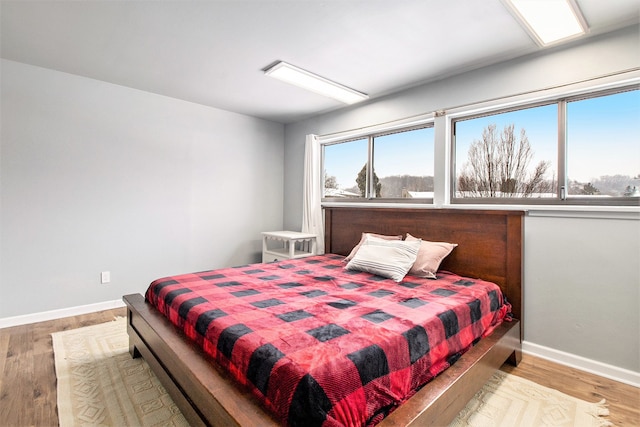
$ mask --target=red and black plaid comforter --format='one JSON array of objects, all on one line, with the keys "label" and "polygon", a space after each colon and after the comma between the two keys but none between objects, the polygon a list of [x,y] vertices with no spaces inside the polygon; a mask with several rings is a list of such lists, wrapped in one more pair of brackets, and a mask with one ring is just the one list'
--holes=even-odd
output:
[{"label": "red and black plaid comforter", "polygon": [[449,366],[478,339],[489,334],[506,316],[510,308],[497,285],[440,271],[436,281],[409,276],[399,283],[367,273],[345,271],[342,256],[324,255],[295,260],[222,269],[165,278],[153,281],[145,297],[245,386],[249,388],[283,423],[293,426],[358,426],[375,424],[427,382]]}]

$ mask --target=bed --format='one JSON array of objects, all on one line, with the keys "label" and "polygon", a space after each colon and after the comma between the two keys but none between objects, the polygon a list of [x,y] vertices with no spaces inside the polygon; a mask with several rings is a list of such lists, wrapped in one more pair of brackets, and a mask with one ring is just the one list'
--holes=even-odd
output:
[{"label": "bed", "polygon": [[[491,335],[479,341],[461,356],[457,362],[436,377],[380,422],[379,426],[445,425],[450,422],[474,394],[506,360],[516,365],[520,359],[522,304],[522,255],[523,213],[511,211],[442,209],[353,208],[338,207],[325,209],[325,252],[346,256],[359,241],[363,231],[387,235],[408,233],[426,240],[454,242],[459,245],[442,263],[441,270],[454,272],[461,276],[486,280],[498,284],[511,305],[514,321],[500,323]],[[191,425],[238,425],[242,426],[265,425],[279,425],[276,420],[257,400],[246,387],[239,387],[229,373],[213,362],[207,354],[146,301],[141,294],[124,296],[128,309],[128,331],[130,338],[130,351],[133,357],[144,357],[181,410]]]}]

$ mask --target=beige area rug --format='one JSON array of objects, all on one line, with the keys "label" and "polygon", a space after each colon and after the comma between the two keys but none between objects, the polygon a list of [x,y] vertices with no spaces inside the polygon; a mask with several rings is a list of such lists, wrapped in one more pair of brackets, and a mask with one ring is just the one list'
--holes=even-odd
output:
[{"label": "beige area rug", "polygon": [[143,358],[132,359],[128,351],[128,336],[126,332],[126,318],[117,318],[115,321],[52,334],[57,382],[57,401],[60,427],[75,426],[188,426],[186,420]]},{"label": "beige area rug", "polygon": [[[188,426],[187,422],[143,359],[132,359],[128,351],[128,337],[126,333],[126,318],[119,318],[112,322],[52,334],[57,378],[58,412],[61,427],[94,425],[113,426]],[[609,414],[603,402],[589,403],[572,397],[521,378],[498,371],[458,416],[451,426],[488,427],[540,427],[544,426],[591,427],[612,425],[602,417]]]},{"label": "beige area rug", "polygon": [[614,425],[602,417],[610,414],[603,400],[597,403],[591,403],[581,400],[514,375],[510,375],[501,371],[497,371],[461,412],[450,426],[489,427],[557,427],[590,427],[609,426]]}]

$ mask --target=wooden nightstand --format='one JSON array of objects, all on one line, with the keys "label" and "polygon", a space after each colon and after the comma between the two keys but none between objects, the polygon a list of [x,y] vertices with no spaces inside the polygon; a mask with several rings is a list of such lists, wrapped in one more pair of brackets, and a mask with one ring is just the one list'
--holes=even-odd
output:
[{"label": "wooden nightstand", "polygon": [[272,231],[270,232],[262,232],[263,240],[262,262],[270,262],[288,259],[302,258],[316,254],[316,235],[314,234],[289,231]]}]

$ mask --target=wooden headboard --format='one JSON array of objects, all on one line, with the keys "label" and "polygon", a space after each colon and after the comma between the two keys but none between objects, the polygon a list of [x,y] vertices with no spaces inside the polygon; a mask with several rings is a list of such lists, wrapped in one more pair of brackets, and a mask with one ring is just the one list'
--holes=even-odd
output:
[{"label": "wooden headboard", "polygon": [[467,277],[484,279],[499,284],[511,305],[514,317],[523,320],[523,219],[524,211],[448,209],[411,209],[389,208],[328,207],[325,209],[325,252],[347,255],[360,240],[362,231],[390,235],[410,234],[428,241],[444,241],[459,244],[445,260],[439,268]]}]

